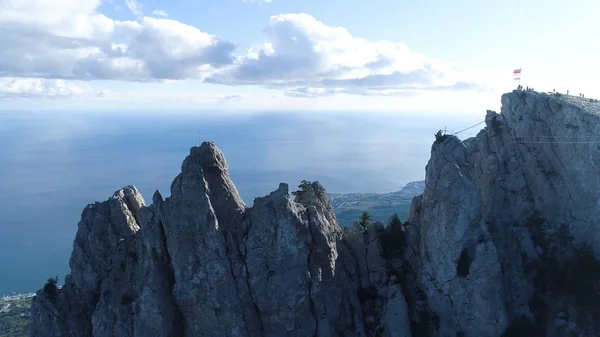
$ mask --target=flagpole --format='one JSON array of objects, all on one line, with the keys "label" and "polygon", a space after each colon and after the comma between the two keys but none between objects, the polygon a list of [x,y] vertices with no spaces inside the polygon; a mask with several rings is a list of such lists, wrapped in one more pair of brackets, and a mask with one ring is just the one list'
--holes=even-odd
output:
[{"label": "flagpole", "polygon": [[519,66],[519,87],[521,84],[521,77],[523,74],[523,66]]},{"label": "flagpole", "polygon": [[518,69],[514,69],[513,72],[513,77],[517,77],[518,78],[513,78],[518,80],[518,88],[522,87],[521,86],[520,81],[521,83],[522,66]]}]

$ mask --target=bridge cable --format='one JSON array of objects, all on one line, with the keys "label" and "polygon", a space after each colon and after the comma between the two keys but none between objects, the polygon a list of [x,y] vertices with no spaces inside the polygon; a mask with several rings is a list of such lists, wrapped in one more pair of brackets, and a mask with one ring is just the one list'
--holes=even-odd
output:
[{"label": "bridge cable", "polygon": [[482,124],[485,123],[485,119],[484,121],[478,123],[474,125],[459,131],[451,134],[452,135],[456,135],[470,129]]}]

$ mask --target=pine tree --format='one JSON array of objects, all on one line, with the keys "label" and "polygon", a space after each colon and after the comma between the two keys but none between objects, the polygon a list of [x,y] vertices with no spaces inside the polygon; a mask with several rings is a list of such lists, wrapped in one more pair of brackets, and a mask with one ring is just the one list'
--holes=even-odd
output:
[{"label": "pine tree", "polygon": [[303,195],[307,192],[311,182],[306,180],[302,180],[300,184],[298,186],[299,190],[292,192],[292,195],[296,196]]},{"label": "pine tree", "polygon": [[371,220],[370,214],[369,213],[365,211],[365,213],[364,211],[360,217],[360,220],[358,224],[360,231],[364,233],[369,225]]}]

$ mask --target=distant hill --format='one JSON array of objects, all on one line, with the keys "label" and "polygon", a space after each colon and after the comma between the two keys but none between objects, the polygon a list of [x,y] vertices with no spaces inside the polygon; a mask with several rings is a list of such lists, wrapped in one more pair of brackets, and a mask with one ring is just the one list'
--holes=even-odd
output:
[{"label": "distant hill", "polygon": [[352,223],[365,211],[369,212],[373,221],[380,221],[386,224],[390,216],[396,213],[401,220],[405,222],[408,217],[411,203],[413,198],[423,193],[425,185],[425,181],[415,181],[407,184],[398,191],[389,193],[329,193],[329,198],[336,214],[336,216],[341,227],[352,227]]}]

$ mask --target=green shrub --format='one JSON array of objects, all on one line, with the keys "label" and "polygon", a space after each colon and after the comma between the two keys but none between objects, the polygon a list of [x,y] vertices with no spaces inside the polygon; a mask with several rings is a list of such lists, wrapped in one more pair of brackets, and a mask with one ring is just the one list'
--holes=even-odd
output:
[{"label": "green shrub", "polygon": [[441,130],[440,130],[435,134],[434,134],[436,141],[437,144],[440,144],[444,142],[448,136]]},{"label": "green shrub", "polygon": [[593,248],[588,243],[584,243],[576,248],[575,255],[569,262],[567,266],[566,279],[566,290],[569,295],[572,296],[579,307],[594,312],[600,312],[600,263],[594,256]]},{"label": "green shrub", "polygon": [[44,293],[52,297],[56,296],[58,292],[57,281],[58,283],[58,276],[54,277],[56,278],[49,278],[43,288]]},{"label": "green shrub", "polygon": [[395,258],[400,258],[404,256],[406,245],[406,237],[402,222],[401,222],[396,213],[389,220],[387,227],[382,228],[378,231],[378,235],[382,257],[386,259]]},{"label": "green shrub", "polygon": [[[537,261],[530,263],[527,267],[526,272],[533,275],[532,283],[536,291],[529,304],[538,322],[545,322],[549,308],[546,302],[547,298],[561,299],[566,305],[578,308],[576,317],[579,326],[594,324],[596,331],[600,331],[600,262],[595,257],[591,245],[584,243],[570,249],[566,256],[566,260],[561,263],[554,257],[564,253],[555,251],[555,249],[550,249],[548,254],[541,255]],[[553,235],[553,239],[568,234],[563,233],[564,229]],[[569,242],[563,243],[559,246],[568,246]]]},{"label": "green shrub", "polygon": [[138,261],[138,255],[136,251],[130,251],[127,253],[127,257],[130,258],[133,263],[137,263]]},{"label": "green shrub", "polygon": [[292,195],[297,196],[303,196],[306,194],[311,183],[311,182],[306,180],[302,180],[300,184],[298,186],[299,190],[294,191],[293,190]]},{"label": "green shrub", "polygon": [[370,223],[371,219],[371,217],[369,213],[365,211],[366,212],[363,212],[359,219],[360,220],[358,223],[358,227],[361,233],[364,233],[367,229]]},{"label": "green shrub", "polygon": [[359,288],[358,293],[358,297],[361,303],[364,304],[368,301],[377,299],[378,295],[378,291],[376,286],[371,286],[367,287],[363,287]]},{"label": "green shrub", "polygon": [[465,277],[469,274],[470,266],[472,262],[469,256],[468,250],[464,248],[461,252],[456,268],[457,276],[461,277]]},{"label": "green shrub", "polygon": [[123,294],[121,297],[121,304],[124,305],[128,305],[132,303],[133,301],[133,300],[132,296]]}]

